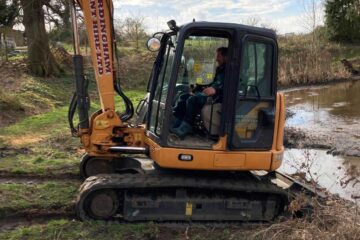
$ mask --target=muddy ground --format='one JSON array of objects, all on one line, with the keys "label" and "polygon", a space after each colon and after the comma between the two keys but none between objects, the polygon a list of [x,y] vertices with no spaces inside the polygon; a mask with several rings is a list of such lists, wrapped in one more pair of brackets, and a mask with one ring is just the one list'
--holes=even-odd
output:
[{"label": "muddy ground", "polygon": [[[317,129],[314,131],[292,127],[285,127],[284,144],[285,148],[298,148],[323,149],[327,150],[329,154],[345,156],[360,157],[360,145],[359,143],[360,139],[359,130],[347,127],[348,126],[338,126],[336,131],[331,131],[330,133],[328,129]],[[286,115],[290,118],[292,114],[290,112]]]}]

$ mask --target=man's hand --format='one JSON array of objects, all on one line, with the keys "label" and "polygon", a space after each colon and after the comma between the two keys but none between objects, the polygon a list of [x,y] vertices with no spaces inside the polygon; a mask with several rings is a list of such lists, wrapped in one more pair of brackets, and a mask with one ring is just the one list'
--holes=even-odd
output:
[{"label": "man's hand", "polygon": [[203,92],[206,96],[211,96],[215,94],[216,92],[215,88],[211,87],[208,87],[204,89]]}]

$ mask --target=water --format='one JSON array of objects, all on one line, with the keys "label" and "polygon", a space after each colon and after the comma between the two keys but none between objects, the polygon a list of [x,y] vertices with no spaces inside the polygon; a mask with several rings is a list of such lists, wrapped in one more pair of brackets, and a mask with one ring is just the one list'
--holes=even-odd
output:
[{"label": "water", "polygon": [[348,172],[355,167],[354,166],[360,169],[360,159],[356,157],[347,157],[333,156],[328,154],[323,150],[309,149],[305,150],[297,149],[286,149],[284,157],[284,161],[279,171],[289,174],[293,174],[297,172],[307,172],[307,179],[309,180],[313,179],[322,187],[327,189],[330,193],[337,194],[345,199],[352,200],[357,197],[360,197],[360,182],[357,183],[355,179],[351,180],[346,185],[346,182],[354,177]]},{"label": "water", "polygon": [[[359,150],[360,146],[360,81],[355,81],[325,86],[295,89],[285,91],[287,109],[291,110],[294,114],[292,118],[287,119],[286,126],[299,128],[306,133],[314,135],[326,140],[330,139],[333,146],[339,149],[345,149],[344,153],[353,153]],[[356,175],[347,185],[343,184],[353,176],[351,172],[357,169],[360,170],[360,157],[352,157],[334,156],[327,154],[325,150],[308,149],[310,150],[289,149],[285,151],[284,163],[279,170],[288,173],[294,173],[300,169],[304,170],[309,169],[308,177],[312,176],[321,186],[329,190],[329,192],[337,194],[346,199],[354,199],[354,197],[360,197],[360,181],[360,176]]]},{"label": "water", "polygon": [[316,130],[324,131],[324,128],[330,131],[342,130],[343,127],[354,130],[360,138],[360,81],[354,81],[352,82],[341,83],[327,86],[297,89],[289,91],[285,91],[286,103],[287,108],[293,111],[296,114],[291,118],[287,120],[287,126],[299,127],[303,129]]}]

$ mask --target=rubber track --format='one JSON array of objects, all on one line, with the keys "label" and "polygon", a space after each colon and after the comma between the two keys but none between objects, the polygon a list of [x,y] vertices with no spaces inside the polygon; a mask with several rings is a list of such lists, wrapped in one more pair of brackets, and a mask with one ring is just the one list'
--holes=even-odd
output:
[{"label": "rubber track", "polygon": [[192,188],[233,191],[239,192],[256,193],[278,195],[283,201],[285,205],[288,200],[288,192],[278,187],[269,181],[264,180],[260,180],[254,177],[250,179],[246,179],[234,177],[223,177],[197,176],[195,177],[187,175],[161,174],[100,174],[102,175],[93,176],[86,179],[79,189],[79,192],[76,203],[76,209],[78,217],[83,220],[89,220],[90,218],[83,209],[84,200],[91,192],[102,189],[144,189],[167,188]]}]

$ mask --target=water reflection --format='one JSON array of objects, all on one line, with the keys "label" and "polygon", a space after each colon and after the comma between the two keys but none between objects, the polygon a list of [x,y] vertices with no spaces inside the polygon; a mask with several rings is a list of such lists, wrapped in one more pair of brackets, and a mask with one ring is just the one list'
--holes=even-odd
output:
[{"label": "water reflection", "polygon": [[358,158],[352,157],[345,157],[333,156],[326,154],[326,151],[322,150],[316,150],[312,149],[308,150],[292,149],[285,150],[284,161],[279,170],[281,172],[289,174],[293,174],[300,171],[310,171],[307,175],[308,180],[312,177],[320,186],[326,188],[330,193],[337,194],[342,197],[349,200],[354,200],[352,197],[360,195],[360,182],[356,183],[356,178],[352,180],[345,186],[343,183],[352,178],[352,176],[347,173],[349,168],[353,166],[360,168],[360,162]]},{"label": "water reflection", "polygon": [[290,90],[292,91],[285,91],[286,101],[288,107],[292,110],[297,113],[294,117],[298,117],[302,119],[290,119],[288,125],[309,124],[313,122],[324,122],[329,121],[333,122],[334,118],[337,121],[343,121],[352,124],[356,121],[359,121],[360,115],[360,81],[353,81],[350,82],[335,84],[327,86]]},{"label": "water reflection", "polygon": [[[332,147],[348,150],[358,150],[360,143],[360,81],[353,81],[326,86],[294,89],[285,91],[284,90],[287,108],[295,114],[286,121],[286,126],[295,127],[313,136],[318,136],[326,142],[328,139]],[[360,168],[360,157],[335,157],[326,153],[326,151],[312,149],[308,150],[291,149],[286,151],[284,163],[281,170],[287,173],[294,173],[298,167],[308,163],[308,158],[314,159],[314,164],[310,166],[310,173],[314,174],[319,184],[327,189],[332,193],[336,193],[347,199],[351,199],[352,194],[360,197],[360,182],[353,186],[350,182],[345,188],[341,186],[341,182],[344,182],[348,177],[347,172],[355,167]],[[356,180],[360,181],[358,175]]]},{"label": "water reflection", "polygon": [[286,126],[298,128],[306,133],[319,137],[325,141],[325,139],[329,140],[337,149],[346,149],[352,151],[351,156],[354,152],[359,152],[360,126],[360,81],[353,81],[326,86],[297,89],[289,91],[285,91],[287,109],[294,113],[292,117],[287,119]]}]

